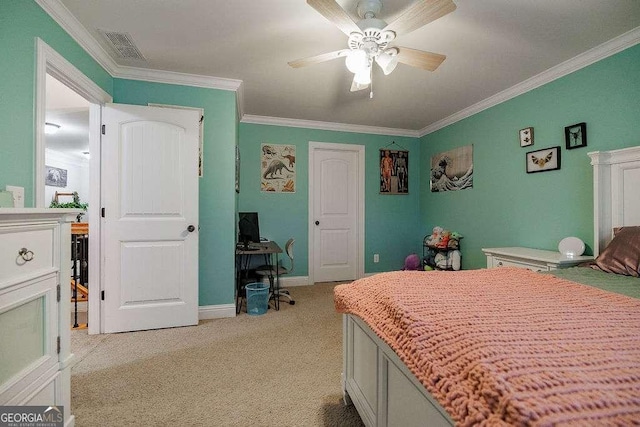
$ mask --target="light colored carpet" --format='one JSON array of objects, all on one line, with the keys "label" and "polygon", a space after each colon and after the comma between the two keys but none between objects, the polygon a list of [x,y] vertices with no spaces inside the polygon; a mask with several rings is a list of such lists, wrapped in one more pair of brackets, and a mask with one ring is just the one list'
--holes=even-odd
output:
[{"label": "light colored carpet", "polygon": [[296,303],[294,307],[282,302],[280,311],[270,310],[262,316],[248,316],[245,312],[235,318],[201,321],[199,326],[117,334],[90,336],[84,331],[72,331],[72,349],[78,360],[71,373],[72,412],[76,417],[76,426],[138,426],[363,426],[354,406],[343,406],[341,390],[342,354],[342,319],[333,306],[333,284],[317,284],[312,286],[291,288]]}]

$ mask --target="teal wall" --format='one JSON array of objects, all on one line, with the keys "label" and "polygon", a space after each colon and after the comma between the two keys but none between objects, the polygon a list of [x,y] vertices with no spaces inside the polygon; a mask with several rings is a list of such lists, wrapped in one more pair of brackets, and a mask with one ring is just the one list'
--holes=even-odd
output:
[{"label": "teal wall", "polygon": [[[238,211],[257,211],[259,215],[261,234],[283,245],[290,236],[295,238],[295,276],[304,276],[308,275],[308,226],[309,222],[308,201],[308,142],[319,142],[365,145],[365,273],[401,269],[406,255],[420,250],[421,237],[425,230],[418,226],[420,193],[419,170],[420,147],[417,138],[388,136],[240,123],[241,178]],[[296,145],[296,164],[297,180],[295,193],[269,193],[260,191],[260,165],[261,143]],[[379,150],[393,142],[409,151],[409,195],[379,195],[380,163]],[[380,254],[380,263],[373,263],[373,253]]]},{"label": "teal wall", "polygon": [[[407,253],[420,252],[422,237],[437,224],[463,233],[463,268],[477,268],[486,265],[481,247],[518,245],[554,249],[560,239],[571,234],[592,242],[592,172],[586,152],[640,145],[635,126],[640,108],[640,46],[635,47],[419,139],[238,123],[234,92],[118,79],[114,79],[32,0],[1,0],[0,9],[0,189],[9,184],[25,187],[26,206],[34,206],[34,103],[36,36],[44,41],[113,97],[115,102],[144,105],[151,102],[205,108],[204,177],[200,179],[200,306],[233,303],[233,252],[237,211],[258,210],[263,234],[279,242],[296,237],[296,275],[308,275],[308,141],[365,145],[366,149],[365,273],[399,269]],[[452,193],[429,193],[429,160],[433,154],[468,144],[474,144],[474,189]],[[295,194],[260,193],[259,160],[261,142],[296,145],[298,180]],[[379,150],[393,141],[410,151],[410,194],[403,197],[378,194]],[[587,122],[588,147],[568,151],[562,148],[562,170],[527,175],[524,168],[526,151],[564,144],[563,127],[583,121]],[[518,142],[518,129],[530,126],[535,128],[535,146],[521,149]],[[241,193],[236,195],[234,165],[236,143],[241,151]],[[373,264],[373,253],[380,253],[380,263]]]},{"label": "teal wall", "polygon": [[143,105],[155,103],[203,108],[205,116],[204,127],[203,169],[204,173],[199,186],[200,214],[199,249],[199,304],[202,306],[234,303],[234,288],[235,204],[235,148],[237,141],[237,124],[235,92],[185,86],[119,79],[115,79],[113,95],[115,103]]},{"label": "teal wall", "polygon": [[[593,240],[593,204],[592,169],[587,152],[640,145],[636,126],[640,117],[640,44],[618,54],[421,138],[421,179],[423,191],[420,203],[421,221],[429,229],[436,225],[459,231],[464,237],[462,241],[463,269],[479,268],[487,265],[481,247],[523,246],[555,250],[562,237],[579,236],[591,248]],[[434,193],[429,192],[430,160],[432,155],[469,144],[474,146],[474,188],[456,192]],[[525,152],[561,145],[561,170],[526,175]],[[584,148],[565,150],[564,127],[580,122],[587,122],[588,145]],[[519,147],[518,130],[534,126],[534,146]]]},{"label": "teal wall", "polygon": [[40,38],[108,93],[112,93],[112,78],[47,14],[32,0],[0,0],[0,188],[4,189],[6,184],[25,187],[25,207],[35,207],[34,195],[35,101],[36,37]]}]

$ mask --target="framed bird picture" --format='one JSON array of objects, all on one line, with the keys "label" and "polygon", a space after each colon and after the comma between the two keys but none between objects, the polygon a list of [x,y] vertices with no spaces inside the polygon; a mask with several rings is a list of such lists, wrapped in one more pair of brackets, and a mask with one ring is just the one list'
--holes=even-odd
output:
[{"label": "framed bird picture", "polygon": [[526,173],[532,173],[556,170],[560,169],[561,163],[561,147],[557,146],[526,153]]},{"label": "framed bird picture", "polygon": [[565,127],[565,133],[566,149],[572,149],[587,146],[586,123],[582,122],[584,123],[580,123]]}]

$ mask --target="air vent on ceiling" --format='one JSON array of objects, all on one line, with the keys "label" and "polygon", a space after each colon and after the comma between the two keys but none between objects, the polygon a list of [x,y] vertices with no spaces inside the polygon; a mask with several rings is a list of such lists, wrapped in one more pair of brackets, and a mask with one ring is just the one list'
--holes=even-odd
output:
[{"label": "air vent on ceiling", "polygon": [[99,31],[105,38],[117,54],[122,58],[146,61],[146,59],[138,49],[129,34],[111,31],[99,30]]}]

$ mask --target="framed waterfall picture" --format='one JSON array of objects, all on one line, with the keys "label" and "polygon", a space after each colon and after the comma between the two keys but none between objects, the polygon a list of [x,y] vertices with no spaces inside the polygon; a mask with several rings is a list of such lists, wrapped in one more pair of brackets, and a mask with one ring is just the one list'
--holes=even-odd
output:
[{"label": "framed waterfall picture", "polygon": [[436,154],[431,157],[430,188],[432,192],[443,192],[456,191],[473,188],[473,145],[469,145]]}]

